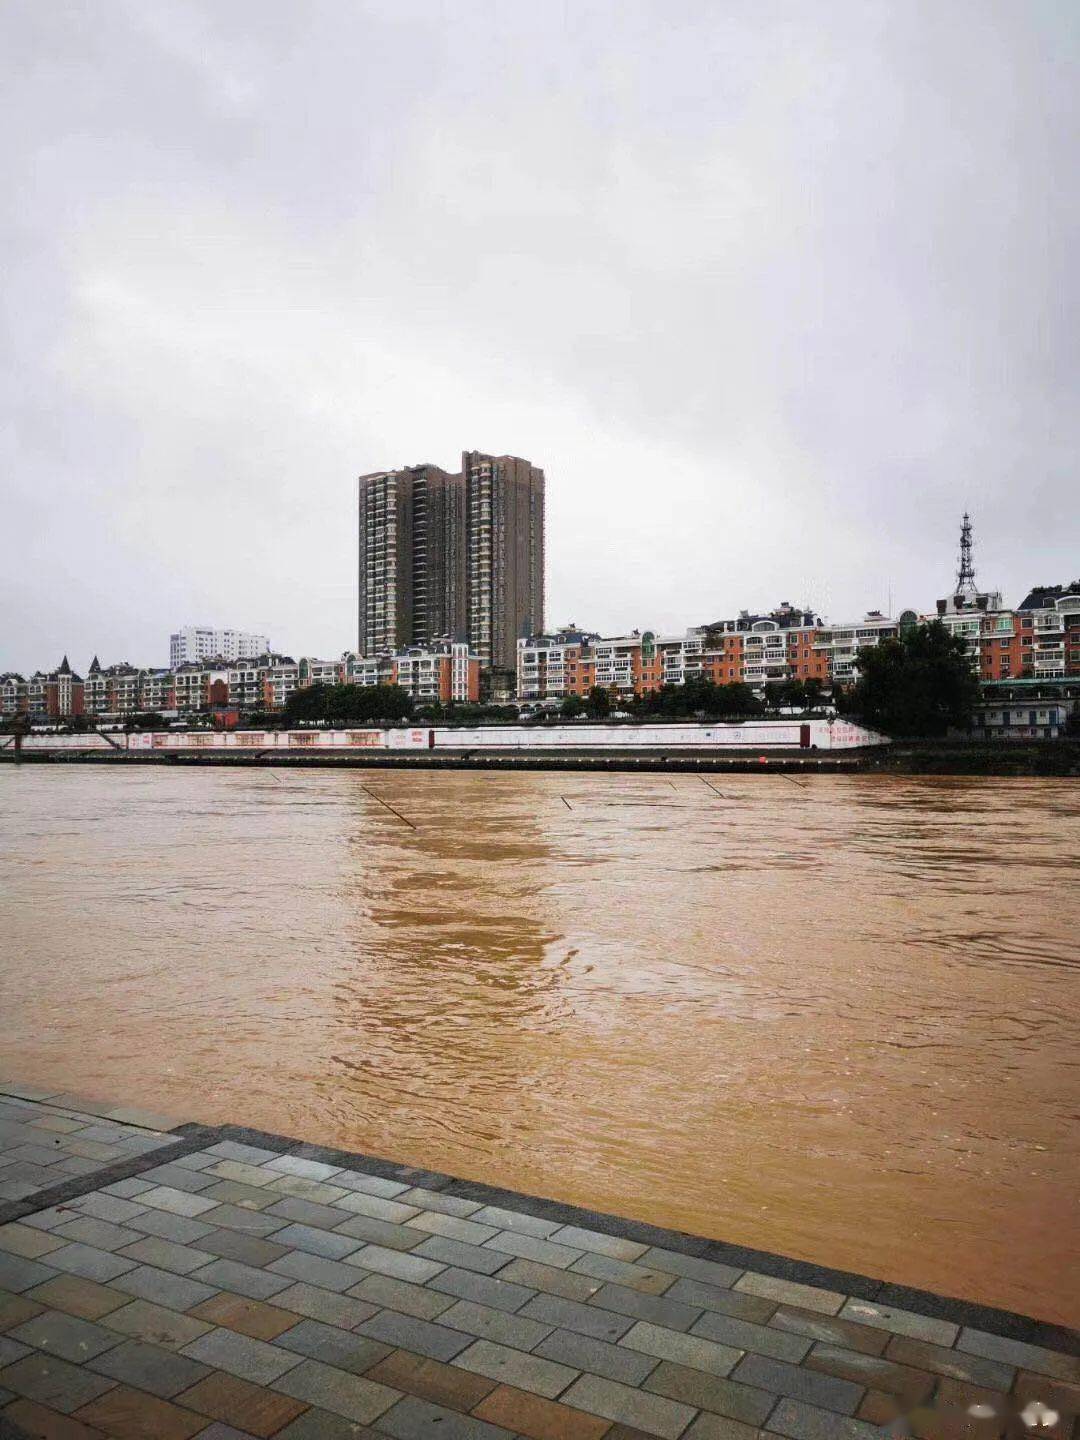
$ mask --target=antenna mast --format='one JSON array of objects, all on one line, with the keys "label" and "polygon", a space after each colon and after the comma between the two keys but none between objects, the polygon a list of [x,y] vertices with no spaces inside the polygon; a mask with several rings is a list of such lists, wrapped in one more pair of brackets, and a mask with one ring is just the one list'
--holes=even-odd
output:
[{"label": "antenna mast", "polygon": [[973,553],[972,528],[969,514],[964,512],[961,533],[959,571],[958,569],[956,594],[958,598],[963,597],[974,600],[976,593]]}]

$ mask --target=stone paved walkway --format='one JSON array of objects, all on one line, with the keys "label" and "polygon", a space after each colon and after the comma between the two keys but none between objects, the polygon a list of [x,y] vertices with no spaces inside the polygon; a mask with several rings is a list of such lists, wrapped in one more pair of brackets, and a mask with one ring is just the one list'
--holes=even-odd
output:
[{"label": "stone paved walkway", "polygon": [[[829,1273],[766,1255],[749,1267],[728,1247],[420,1171],[249,1132],[184,1126],[162,1135],[159,1120],[74,1100],[0,1085],[4,1171],[39,1162],[25,1148],[49,1151],[43,1184],[0,1202],[0,1436],[144,1440],[377,1437],[410,1440],[626,1440],[646,1436],[678,1440],[861,1440],[908,1414],[908,1428],[883,1432],[931,1437],[1072,1436],[1080,1398],[1080,1336],[928,1296],[923,1309],[884,1304],[880,1283],[847,1276],[847,1289],[825,1283]],[[26,1135],[58,1138],[61,1159]],[[98,1163],[95,1172],[70,1167],[74,1159]],[[99,1128],[108,1138],[73,1139]]]}]

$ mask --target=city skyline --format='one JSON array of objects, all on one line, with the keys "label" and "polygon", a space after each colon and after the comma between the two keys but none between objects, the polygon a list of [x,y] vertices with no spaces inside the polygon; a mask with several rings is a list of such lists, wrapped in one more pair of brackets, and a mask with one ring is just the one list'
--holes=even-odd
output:
[{"label": "city skyline", "polygon": [[658,625],[788,598],[837,617],[939,594],[959,511],[975,515],[982,582],[1010,595],[1075,573],[1080,524],[1071,496],[1080,444],[1077,294],[1076,97],[1070,82],[1078,30],[1061,6],[848,4],[812,11],[687,3],[675,25],[657,4],[586,4],[574,14],[465,3],[450,22],[432,7],[334,5],[310,15],[278,3],[116,5],[81,23],[60,8],[14,2],[0,19],[4,73],[20,125],[0,137],[17,224],[0,235],[11,367],[2,374],[7,560],[0,586],[3,665],[26,669],[52,653],[151,654],[180,617],[221,616],[272,637],[285,650],[339,651],[355,638],[354,475],[403,456],[452,455],[464,435],[500,452],[541,456],[548,478],[548,623],[580,616],[610,632],[640,614]]}]

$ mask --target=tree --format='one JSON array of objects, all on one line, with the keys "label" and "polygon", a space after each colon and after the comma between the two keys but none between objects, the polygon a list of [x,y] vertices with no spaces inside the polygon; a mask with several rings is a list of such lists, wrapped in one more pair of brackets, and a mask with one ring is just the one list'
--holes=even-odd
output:
[{"label": "tree", "polygon": [[560,710],[561,717],[565,719],[576,719],[585,712],[585,704],[579,696],[571,694],[564,697],[561,703]]},{"label": "tree", "polygon": [[803,681],[804,707],[809,711],[818,708],[822,702],[822,683],[820,679],[812,677]]},{"label": "tree", "polygon": [[590,716],[595,719],[602,719],[607,717],[610,713],[612,705],[610,692],[606,688],[599,686],[593,686],[588,693],[587,706]]},{"label": "tree", "polygon": [[938,620],[909,629],[898,638],[861,650],[855,662],[860,676],[850,697],[851,710],[867,724],[896,736],[942,736],[950,727],[969,729],[980,692],[978,680],[971,667],[965,639],[952,633]]},{"label": "tree", "polygon": [[301,721],[314,721],[326,719],[328,686],[320,684],[314,684],[310,686],[299,687],[292,691],[286,699],[283,713],[287,724],[293,725]]}]

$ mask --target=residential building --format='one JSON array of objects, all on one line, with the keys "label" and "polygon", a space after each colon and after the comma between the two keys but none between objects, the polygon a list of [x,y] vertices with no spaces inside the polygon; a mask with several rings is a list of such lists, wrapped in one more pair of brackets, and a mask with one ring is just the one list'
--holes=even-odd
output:
[{"label": "residential building", "polygon": [[478,658],[470,654],[467,643],[446,638],[427,646],[413,646],[394,654],[392,661],[392,682],[404,690],[418,703],[477,702],[480,695],[480,666]]},{"label": "residential building", "polygon": [[567,696],[586,696],[595,682],[595,668],[591,646],[600,639],[597,633],[579,630],[573,623],[550,635],[537,635],[519,640],[517,650],[517,696],[521,701],[560,700]]},{"label": "residential building", "polygon": [[917,623],[914,612],[904,612],[898,620],[885,616],[880,611],[870,611],[858,622],[830,625],[823,622],[811,641],[811,668],[804,671],[805,657],[801,661],[793,677],[801,679],[816,678],[826,685],[837,684],[846,685],[855,683],[859,677],[856,662],[861,650],[898,637],[902,628],[909,623]]},{"label": "residential building", "polygon": [[974,728],[977,737],[988,740],[1053,739],[1065,733],[1071,714],[1080,713],[1080,674],[1072,677],[1053,680],[1030,678],[995,681],[983,684],[981,700],[975,709]]},{"label": "residential building", "polygon": [[462,454],[466,513],[467,631],[470,649],[478,656],[482,670],[494,670],[514,675],[518,639],[544,632],[544,569],[545,479],[543,471],[520,457],[491,455],[474,451]]},{"label": "residential building", "polygon": [[183,664],[215,660],[230,661],[255,658],[271,650],[267,636],[246,632],[202,626],[185,626],[170,636],[170,668],[174,669]]},{"label": "residential building", "polygon": [[360,476],[358,508],[358,652],[363,655],[389,653],[404,645],[427,643],[441,635],[461,636],[466,623],[464,512],[465,494],[464,480],[429,463]]},{"label": "residential building", "polygon": [[10,716],[27,712],[29,704],[27,680],[21,675],[15,672],[6,672],[0,675],[0,716]]},{"label": "residential building", "polygon": [[47,672],[36,671],[27,684],[27,708],[32,717],[38,721],[68,718],[82,714],[84,709],[83,680],[79,675],[72,671],[66,654],[57,670]]}]

